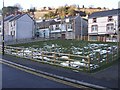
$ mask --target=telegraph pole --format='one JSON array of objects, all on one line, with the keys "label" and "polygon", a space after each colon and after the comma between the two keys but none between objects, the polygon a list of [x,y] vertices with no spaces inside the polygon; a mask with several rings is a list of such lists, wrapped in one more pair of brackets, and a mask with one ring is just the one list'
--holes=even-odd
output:
[{"label": "telegraph pole", "polygon": [[83,37],[83,33],[82,22],[82,15],[81,18],[81,41]]},{"label": "telegraph pole", "polygon": [[[2,28],[3,26],[2,31],[2,55],[4,55],[4,11],[3,9],[2,11],[2,15],[3,23]],[[3,1],[3,8],[4,10],[4,0]]]}]

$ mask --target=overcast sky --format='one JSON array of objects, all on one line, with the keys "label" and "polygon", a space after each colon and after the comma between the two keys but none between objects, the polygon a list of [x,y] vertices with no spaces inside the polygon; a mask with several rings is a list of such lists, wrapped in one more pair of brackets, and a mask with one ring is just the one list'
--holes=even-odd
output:
[{"label": "overcast sky", "polygon": [[[18,3],[24,8],[22,9],[27,9],[31,7],[31,6],[36,7],[42,7],[47,6],[54,7],[63,6],[67,4],[68,5],[76,4],[80,6],[81,8],[83,4],[85,7],[93,6],[96,7],[104,7],[112,9],[113,7],[114,9],[118,8],[118,3],[120,0],[4,0],[5,3],[3,4],[6,6],[12,6],[17,3]],[[0,10],[2,8],[2,4],[3,0],[0,0]]]}]

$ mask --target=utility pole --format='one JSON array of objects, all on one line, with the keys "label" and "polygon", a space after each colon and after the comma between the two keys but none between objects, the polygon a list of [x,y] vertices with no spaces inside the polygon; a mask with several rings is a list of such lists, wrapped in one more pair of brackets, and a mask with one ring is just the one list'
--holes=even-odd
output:
[{"label": "utility pole", "polygon": [[81,41],[83,37],[82,38],[83,34],[83,32],[82,28],[83,30],[82,25],[82,16],[81,19]]},{"label": "utility pole", "polygon": [[118,58],[119,60],[120,48],[120,0],[118,3],[118,10],[117,14],[118,18],[118,28],[117,26],[118,30],[117,37],[117,41],[118,51],[117,49],[118,54]]},{"label": "utility pole", "polygon": [[[3,9],[2,11],[2,16],[3,22],[2,26],[3,24],[2,28],[3,26],[2,31],[2,55],[4,55],[4,11]],[[3,8],[4,10],[4,0],[3,1]]]}]

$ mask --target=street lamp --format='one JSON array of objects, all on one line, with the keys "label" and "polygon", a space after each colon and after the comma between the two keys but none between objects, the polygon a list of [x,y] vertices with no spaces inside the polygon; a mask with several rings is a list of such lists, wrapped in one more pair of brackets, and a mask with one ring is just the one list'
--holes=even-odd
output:
[{"label": "street lamp", "polygon": [[82,25],[82,16],[81,18],[81,41],[82,39],[83,32],[82,31],[83,31],[82,28],[83,30]]},{"label": "street lamp", "polygon": [[[2,28],[3,26],[2,31],[2,55],[4,55],[4,11],[3,9],[2,11],[2,16],[3,22],[2,26],[3,24]],[[3,8],[4,10],[4,0],[3,1]]]}]

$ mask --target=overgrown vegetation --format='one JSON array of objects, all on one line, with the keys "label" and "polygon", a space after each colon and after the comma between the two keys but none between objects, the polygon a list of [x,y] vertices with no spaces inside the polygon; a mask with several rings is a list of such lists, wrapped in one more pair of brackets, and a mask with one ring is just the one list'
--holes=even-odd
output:
[{"label": "overgrown vegetation", "polygon": [[51,44],[55,44],[62,45],[64,47],[70,47],[72,45],[76,46],[83,47],[90,43],[93,43],[100,44],[100,43],[112,45],[117,45],[117,43],[115,42],[95,42],[91,41],[93,42],[88,41],[84,41],[72,40],[49,40],[45,41],[40,41],[28,43],[21,44],[11,45],[17,47],[17,46],[24,47],[43,47],[45,43],[50,45]]}]

